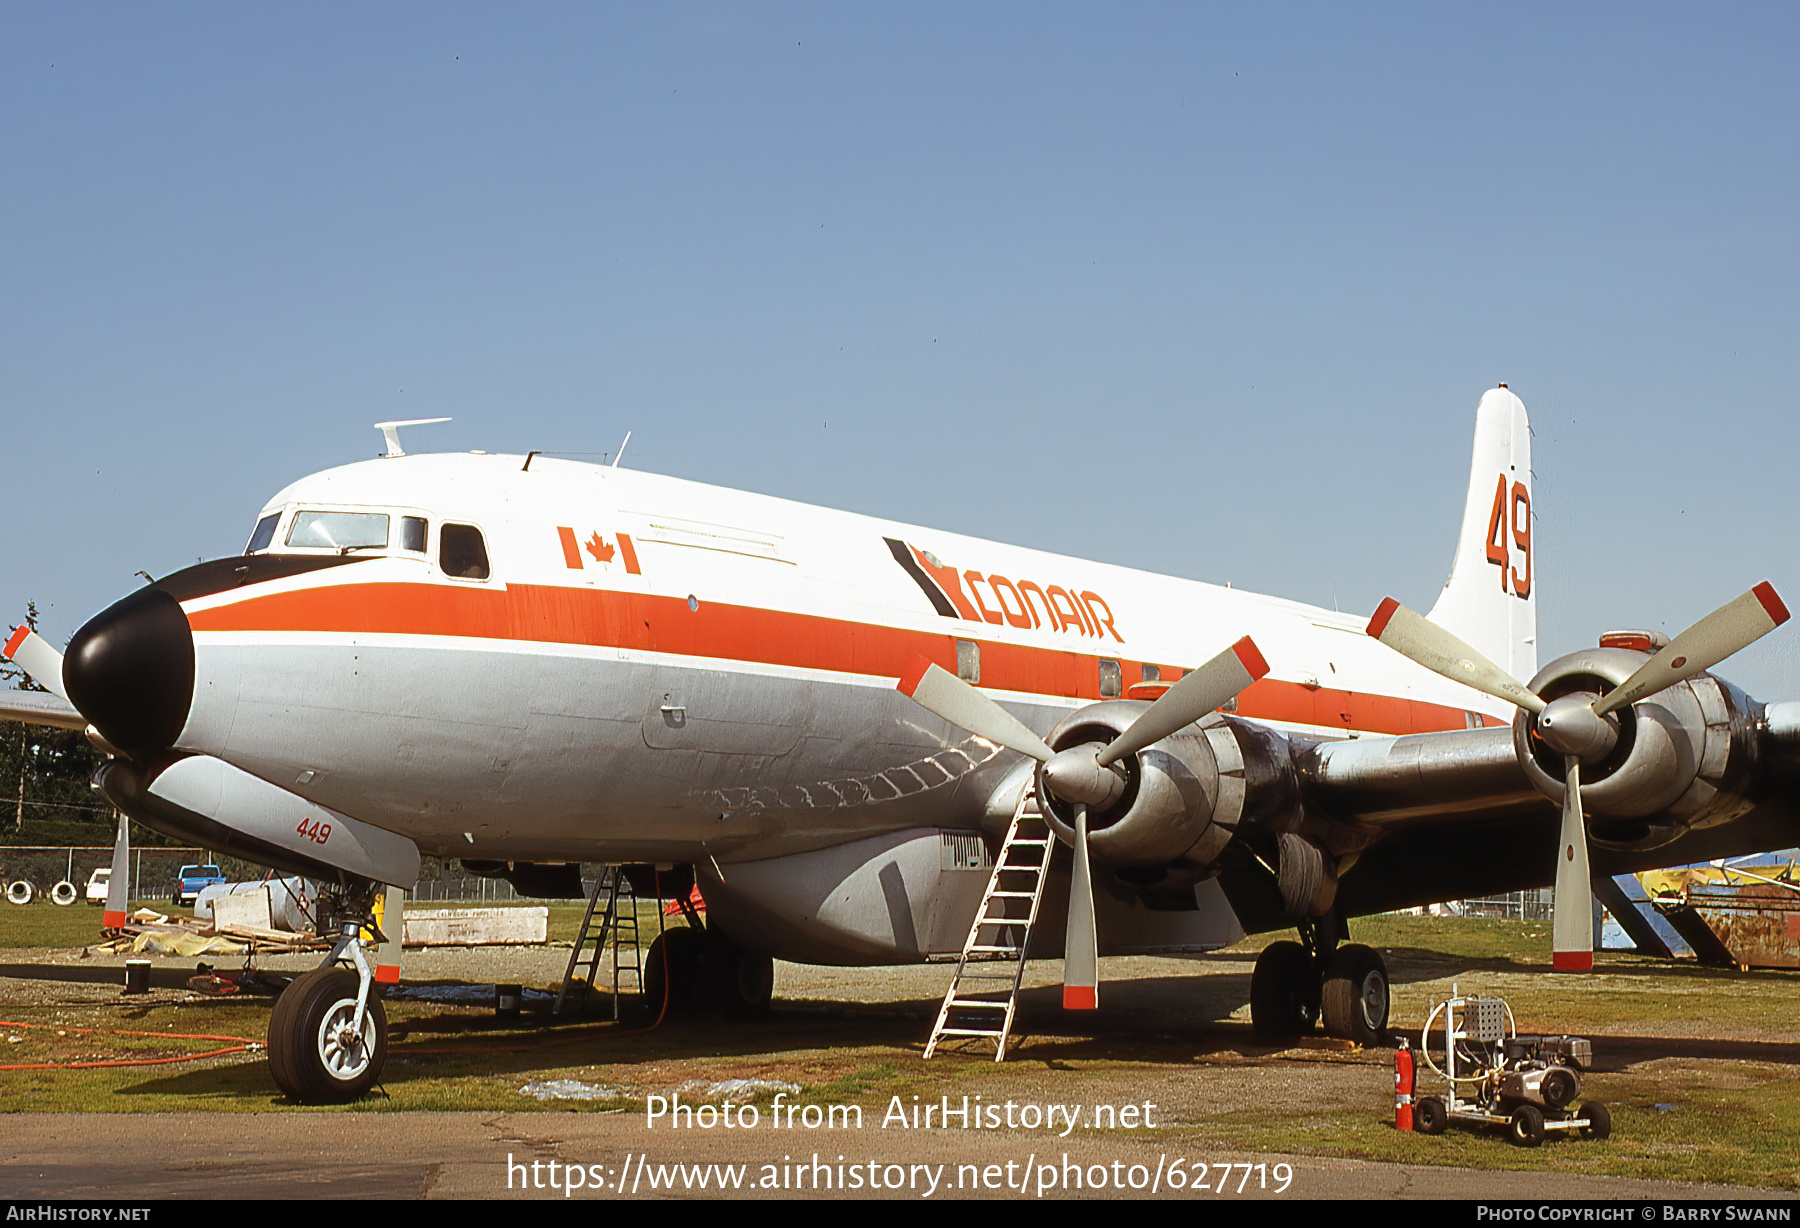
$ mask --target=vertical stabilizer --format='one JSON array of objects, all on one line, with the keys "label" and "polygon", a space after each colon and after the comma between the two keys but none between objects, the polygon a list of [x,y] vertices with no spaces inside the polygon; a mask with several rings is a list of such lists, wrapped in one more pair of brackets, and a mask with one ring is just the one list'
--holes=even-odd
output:
[{"label": "vertical stabilizer", "polygon": [[1461,530],[1449,579],[1428,617],[1524,682],[1537,672],[1535,609],[1537,597],[1529,425],[1523,403],[1503,385],[1484,394],[1478,408],[1469,486]]}]

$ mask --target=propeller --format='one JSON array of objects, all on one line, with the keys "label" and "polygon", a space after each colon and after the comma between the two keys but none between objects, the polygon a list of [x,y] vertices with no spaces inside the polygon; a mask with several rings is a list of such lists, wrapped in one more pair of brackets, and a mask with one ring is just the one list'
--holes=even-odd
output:
[{"label": "propeller", "polygon": [[24,670],[35,681],[67,702],[68,698],[63,681],[63,656],[28,625],[22,624],[15,628],[3,649],[4,655]]},{"label": "propeller", "polygon": [[1045,787],[1075,808],[1074,865],[1066,930],[1064,1009],[1095,1009],[1098,1005],[1099,974],[1092,880],[1088,849],[1089,809],[1110,807],[1124,792],[1126,779],[1114,764],[1213,712],[1269,671],[1268,664],[1248,635],[1173,684],[1110,744],[1087,743],[1058,752],[984,692],[922,657],[899,683],[899,689],[933,714],[988,741],[1024,754],[1042,764]]},{"label": "propeller", "polygon": [[1604,696],[1575,693],[1548,702],[1449,632],[1388,597],[1379,606],[1367,628],[1368,634],[1424,668],[1520,707],[1533,718],[1532,734],[1564,758],[1566,774],[1555,884],[1553,927],[1553,965],[1557,970],[1584,971],[1592,969],[1591,887],[1584,816],[1580,796],[1580,768],[1603,759],[1615,747],[1620,729],[1614,713],[1632,703],[1695,676],[1766,635],[1789,619],[1789,611],[1766,580],[1682,632]]}]

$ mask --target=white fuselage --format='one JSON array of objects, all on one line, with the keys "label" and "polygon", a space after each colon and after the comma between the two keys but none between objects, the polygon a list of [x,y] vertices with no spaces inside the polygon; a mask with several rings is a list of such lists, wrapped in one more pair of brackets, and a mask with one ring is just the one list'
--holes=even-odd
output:
[{"label": "white fuselage", "polygon": [[[436,454],[365,461],[310,476],[281,491],[263,511],[278,516],[266,553],[338,556],[336,548],[286,545],[297,515],[312,511],[386,514],[389,545],[348,550],[351,562],[184,602],[196,645],[195,698],[179,747],[215,756],[305,798],[413,839],[429,854],[513,860],[745,861],[828,847],[906,828],[977,829],[998,779],[1019,760],[925,713],[894,688],[919,655],[971,678],[1040,732],[1086,702],[1147,695],[1148,665],[1166,682],[1251,633],[1272,670],[1240,697],[1237,714],[1321,739],[1506,724],[1506,706],[1413,666],[1363,634],[1364,620],[1279,599],[633,471],[534,457]],[[442,566],[445,524],[478,529],[489,574],[452,577]],[[400,531],[404,517],[427,522],[422,551]]]}]

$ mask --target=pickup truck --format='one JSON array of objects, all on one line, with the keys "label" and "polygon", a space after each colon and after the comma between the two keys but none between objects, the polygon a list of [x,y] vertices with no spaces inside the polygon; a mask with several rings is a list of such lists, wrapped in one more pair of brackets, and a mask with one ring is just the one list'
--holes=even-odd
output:
[{"label": "pickup truck", "polygon": [[171,899],[176,906],[192,905],[202,889],[213,884],[222,884],[228,880],[217,865],[207,864],[203,865],[186,865],[181,868]]}]

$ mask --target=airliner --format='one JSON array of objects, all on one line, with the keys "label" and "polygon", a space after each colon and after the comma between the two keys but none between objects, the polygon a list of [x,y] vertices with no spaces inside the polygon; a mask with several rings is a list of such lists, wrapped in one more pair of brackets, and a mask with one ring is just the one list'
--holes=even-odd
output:
[{"label": "airliner", "polygon": [[[149,582],[88,621],[61,652],[21,625],[5,651],[52,694],[7,696],[0,716],[82,729],[109,756],[95,783],[122,814],[157,831],[320,881],[347,936],[371,922],[376,901],[415,883],[422,855],[455,859],[539,897],[580,897],[580,863],[622,864],[645,892],[705,899],[705,931],[659,953],[666,975],[734,1017],[767,1009],[773,959],[864,967],[942,959],[963,952],[1015,820],[1031,806],[1055,834],[1031,953],[1065,957],[1065,1007],[1096,1005],[1102,955],[1203,955],[1253,933],[1296,927],[1300,940],[1271,945],[1251,980],[1256,1029],[1277,1036],[1314,1027],[1372,1044],[1387,1031],[1387,973],[1377,951],[1346,941],[1354,917],[1457,898],[1557,884],[1556,967],[1591,965],[1590,878],[1793,845],[1800,834],[1792,790],[1800,705],[1759,703],[1707,669],[1788,618],[1773,588],[1759,584],[1677,638],[1625,629],[1538,668],[1536,529],[1526,408],[1504,384],[1480,398],[1464,518],[1447,584],[1427,616],[1387,601],[1370,619],[1237,590],[636,471],[539,455],[406,453],[391,422],[384,455],[298,479],[259,509],[245,551]],[[346,939],[325,968],[294,981],[272,1016],[269,1059],[278,1084],[301,1100],[354,1099],[378,1077],[386,1043],[375,967]]]}]

